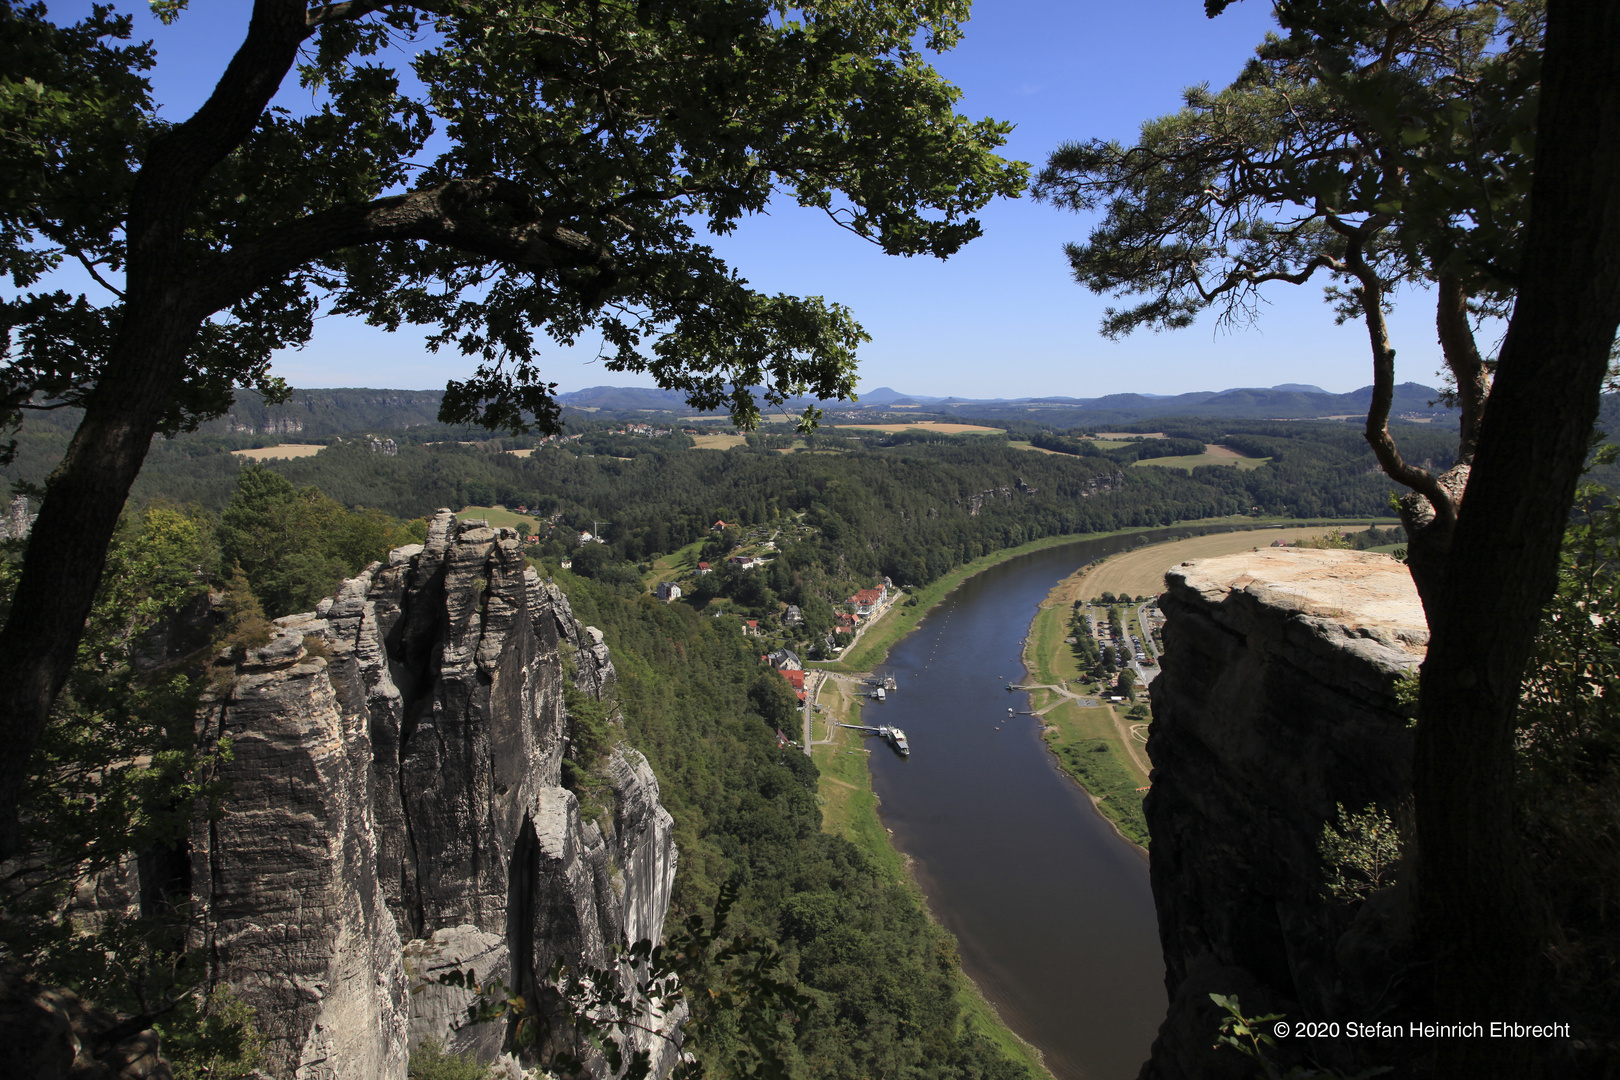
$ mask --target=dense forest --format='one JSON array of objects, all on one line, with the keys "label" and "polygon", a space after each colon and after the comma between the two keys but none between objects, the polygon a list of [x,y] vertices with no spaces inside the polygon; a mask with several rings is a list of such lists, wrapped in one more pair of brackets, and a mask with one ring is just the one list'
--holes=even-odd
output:
[{"label": "dense forest", "polygon": [[[727,452],[693,451],[688,436],[642,438],[586,427],[574,441],[548,443],[524,458],[504,451],[533,448],[533,439],[445,442],[442,431],[394,431],[398,455],[379,454],[363,436],[332,442],[317,456],[267,463],[298,487],[313,485],[344,506],[370,508],[404,519],[419,518],[442,506],[524,506],[541,523],[559,528],[553,556],[571,548],[560,532],[600,531],[617,562],[642,563],[705,538],[714,522],[762,526],[798,514],[816,531],[785,561],[855,581],[885,576],[902,585],[923,584],[978,555],[1045,536],[1150,526],[1231,514],[1306,518],[1386,515],[1392,483],[1380,474],[1357,429],[1338,423],[1182,420],[1158,426],[1168,437],[1101,451],[1072,432],[1036,434],[1035,443],[1060,453],[1034,453],[994,436],[823,432],[795,448],[787,434],[762,434]],[[196,435],[158,443],[134,490],[136,506],[162,498],[221,510],[235,493],[242,459],[227,452],[240,439]],[[1251,470],[1217,464],[1184,470],[1151,467],[1152,455],[1194,452],[1209,442],[1268,462]],[[1445,467],[1456,436],[1444,428],[1407,424],[1399,433],[1409,459]],[[60,446],[53,430],[25,432],[10,479],[42,480]]]},{"label": "dense forest", "polygon": [[[675,899],[677,913],[707,912],[726,881],[743,886],[734,926],[776,943],[787,969],[818,1004],[791,1034],[796,1076],[845,1078],[882,1075],[959,1080],[1016,1080],[1026,1070],[1005,1060],[989,1040],[960,1023],[956,994],[959,976],[954,941],[927,916],[919,896],[903,882],[889,879],[848,840],[821,832],[816,766],[796,747],[779,748],[768,701],[755,687],[786,685],[760,666],[758,651],[728,623],[703,618],[686,605],[657,605],[634,587],[609,585],[564,574],[560,576],[578,617],[605,630],[619,673],[617,696],[626,740],[646,753],[659,777],[664,802],[674,815],[681,860]],[[729,1018],[719,1015],[711,1027],[724,1038]]]},{"label": "dense forest", "polygon": [[[1379,470],[1357,428],[1340,422],[1178,419],[1099,443],[1084,429],[1034,431],[1027,445],[1003,435],[953,435],[919,429],[896,433],[833,427],[799,438],[783,427],[768,428],[728,450],[694,449],[695,439],[677,429],[650,438],[613,423],[589,422],[568,438],[465,439],[441,426],[331,436],[317,455],[252,465],[231,451],[268,439],[243,433],[195,434],[158,442],[133,492],[135,506],[167,501],[223,511],[248,473],[267,471],[340,506],[404,520],[420,519],[441,507],[521,507],[518,525],[531,535],[530,554],[556,570],[569,562],[579,576],[628,585],[677,578],[689,604],[702,607],[719,598],[740,614],[761,620],[765,636],[821,657],[836,644],[835,611],[853,592],[887,579],[902,587],[923,585],[980,556],[1046,537],[1158,526],[1209,518],[1363,518],[1389,515],[1393,485]],[[59,426],[38,425],[23,432],[10,477],[30,481],[46,473],[66,434]],[[1440,468],[1448,465],[1456,434],[1443,427],[1409,424],[1399,430],[1408,458]],[[1155,467],[1161,459],[1185,460],[1212,443],[1260,462],[1250,469],[1223,464]],[[295,595],[320,596],[338,580],[331,574],[274,591],[265,599],[273,615]],[[289,567],[316,557],[289,549],[274,561]],[[749,570],[726,561],[739,552],[763,559]],[[786,605],[796,606],[803,621],[782,625]],[[697,574],[698,560],[709,562],[714,573]],[[580,546],[584,532],[600,542]],[[398,452],[381,452],[386,438]]]},{"label": "dense forest", "polygon": [[[532,511],[531,557],[565,587],[581,619],[606,631],[620,675],[610,726],[593,713],[589,741],[599,753],[619,735],[648,754],[674,817],[682,858],[675,899],[677,915],[709,914],[724,884],[742,889],[731,925],[778,950],[783,971],[819,1004],[786,1036],[796,1075],[851,1077],[880,1074],[1013,1080],[1024,1072],[959,1017],[956,949],[905,883],[891,879],[847,840],[821,833],[814,764],[776,739],[794,705],[733,621],[699,617],[715,596],[755,613],[798,602],[812,624],[826,619],[845,589],[886,574],[907,585],[931,580],[966,559],[1040,536],[1169,522],[1224,513],[1376,514],[1387,505],[1389,482],[1372,470],[1354,429],[1339,424],[1180,422],[1162,426],[1166,439],[1116,440],[1101,449],[1079,431],[1041,433],[1039,454],[997,438],[930,435],[817,436],[804,452],[778,452],[785,436],[765,434],[725,452],[695,450],[683,435],[648,440],[597,428],[519,459],[502,445],[422,445],[403,432],[397,457],[352,436],[307,459],[245,465],[210,436],[164,443],[143,481],[144,508],[128,512],[94,645],[151,617],[155,598],[172,607],[200,588],[225,589],[228,638],[267,614],[304,609],[371,558],[421,535],[420,515],[439,505],[523,505]],[[45,765],[74,784],[40,785],[63,805],[45,840],[65,844],[93,836],[90,858],[104,858],[173,823],[147,808],[194,766],[182,718],[200,683],[148,685],[133,668],[83,670]],[[114,770],[128,817],[87,824],[70,812],[85,785],[102,785],[97,758],[131,752],[69,733],[88,714],[108,726],[136,706],[151,713],[142,735],[168,772],[138,783]],[[718,559],[740,541],[770,533],[781,540],[770,562],[751,572],[723,569],[697,584],[691,603],[656,604],[643,581],[649,560],[689,543]],[[39,969],[82,970],[86,949],[11,913],[12,950],[35,953]],[[1214,442],[1268,462],[1250,471],[1219,464],[1187,470],[1152,466],[1152,460]],[[705,1015],[709,1051],[724,1058],[738,1020],[718,1006]],[[1441,461],[1450,432],[1415,428],[1404,443]],[[117,971],[82,979],[115,1001]],[[595,782],[588,767],[568,773],[588,803]],[[576,530],[600,525],[607,543],[579,545]],[[191,1021],[176,1015],[171,1044],[183,1046]]]},{"label": "dense forest", "polygon": [[[741,889],[726,932],[752,935],[816,1006],[783,1034],[792,1076],[851,1078],[882,1074],[953,1080],[1017,1080],[1027,1074],[959,1017],[960,976],[953,940],[929,918],[916,891],[879,868],[847,840],[822,833],[815,765],[799,749],[779,747],[776,730],[797,704],[732,621],[703,618],[691,606],[655,604],[638,581],[594,580],[557,572],[579,618],[606,631],[619,675],[611,715],[591,701],[574,702],[577,756],[563,776],[588,806],[603,783],[595,770],[621,737],[648,754],[675,822],[680,858],[673,917],[711,916],[723,884]],[[373,510],[349,510],[312,487],[298,488],[274,470],[248,466],[223,512],[158,503],[125,518],[71,692],[55,716],[30,788],[28,818],[34,850],[48,854],[45,865],[81,872],[113,865],[127,850],[165,849],[185,834],[194,800],[230,797],[192,779],[207,772],[192,741],[191,713],[210,676],[206,659],[263,633],[263,612],[308,608],[332,583],[421,531]],[[131,1009],[176,992],[181,1006],[158,1025],[182,1076],[245,1075],[251,1065],[252,1017],[185,997],[191,976],[159,928],[116,923],[88,932],[55,917],[68,874],[39,878],[29,890],[8,892],[0,923],[0,943],[38,973],[71,983],[105,1004]],[[221,617],[213,631],[195,626],[183,660],[154,668],[134,658],[146,636],[178,610],[196,608],[211,590]],[[703,1000],[694,1036],[699,1052],[725,1062],[745,1005]],[[9,596],[17,562],[0,558],[0,605]]]}]

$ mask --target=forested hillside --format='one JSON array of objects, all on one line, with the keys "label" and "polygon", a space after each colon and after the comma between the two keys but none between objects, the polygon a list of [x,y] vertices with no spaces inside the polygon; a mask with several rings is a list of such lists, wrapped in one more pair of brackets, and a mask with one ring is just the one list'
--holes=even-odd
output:
[{"label": "forested hillside", "polygon": [[[903,583],[925,582],[974,556],[1041,536],[1153,525],[1233,513],[1299,517],[1364,516],[1385,513],[1392,484],[1376,468],[1357,428],[1331,423],[1181,420],[1159,426],[1174,439],[1088,455],[1030,453],[995,437],[953,437],[923,432],[850,438],[830,432],[816,437],[817,452],[773,452],[767,447],[791,443],[785,436],[750,436],[750,445],[725,452],[693,451],[686,437],[636,438],[588,428],[576,442],[546,445],[524,458],[505,452],[534,440],[422,445],[403,432],[397,457],[373,453],[362,440],[334,443],[317,456],[268,464],[298,486],[314,485],[343,505],[373,508],[409,520],[442,506],[519,505],[577,531],[608,521],[601,531],[620,558],[638,562],[700,540],[717,519],[743,524],[766,523],[783,513],[804,511],[856,575],[883,574]],[[134,492],[137,505],[164,498],[221,509],[234,493],[241,459],[226,452],[220,439],[193,436],[157,443]],[[1188,471],[1128,465],[1146,453],[1185,449],[1178,441],[1222,444],[1242,454],[1271,460],[1259,468],[1201,467]],[[1412,424],[1399,435],[1408,458],[1444,466],[1454,434]],[[48,452],[22,455],[9,476],[40,481],[50,465]],[[1080,432],[1052,435],[1054,447]],[[860,541],[844,543],[846,530]]]},{"label": "forested hillside", "polygon": [[[663,800],[674,816],[681,859],[675,899],[677,914],[708,913],[723,882],[744,887],[732,924],[774,942],[797,981],[819,1004],[788,1036],[799,1075],[806,1077],[905,1076],[943,1080],[1015,1080],[1028,1074],[960,1021],[956,995],[960,977],[954,941],[928,917],[917,893],[901,881],[889,879],[848,840],[821,832],[816,766],[796,747],[779,748],[773,724],[761,717],[753,687],[763,679],[773,686],[782,681],[760,665],[757,647],[730,622],[701,618],[688,606],[655,604],[636,587],[607,585],[564,574],[561,578],[578,618],[605,630],[619,674],[617,697],[627,742],[645,752],[659,777]],[[714,1018],[723,1040],[731,1018],[723,1013]]]}]

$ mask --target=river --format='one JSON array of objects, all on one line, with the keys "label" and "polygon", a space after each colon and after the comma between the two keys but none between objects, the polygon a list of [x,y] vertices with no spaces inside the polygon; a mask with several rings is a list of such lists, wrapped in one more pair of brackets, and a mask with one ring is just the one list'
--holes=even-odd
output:
[{"label": "river", "polygon": [[[1137,544],[1137,534],[1081,541],[1021,556],[975,575],[944,599],[892,652],[878,673],[895,676],[898,688],[884,704],[868,703],[865,723],[898,725],[908,733],[912,754],[904,760],[876,740],[869,740],[871,769],[883,819],[897,848],[911,857],[915,876],[936,916],[958,938],[963,966],[1013,1030],[1040,1049],[1059,1080],[1132,1080],[1147,1057],[1168,1000],[1145,853],[1120,838],[1047,752],[1025,693],[1005,691],[1006,684],[1023,680],[1022,645],[1039,603],[1056,583],[1083,563]],[[1154,541],[1181,530],[1147,530]]]}]

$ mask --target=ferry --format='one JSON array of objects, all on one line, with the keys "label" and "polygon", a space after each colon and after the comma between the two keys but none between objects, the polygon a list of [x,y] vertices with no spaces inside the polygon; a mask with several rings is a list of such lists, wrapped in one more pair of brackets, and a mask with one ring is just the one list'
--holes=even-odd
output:
[{"label": "ferry", "polygon": [[870,698],[879,702],[884,702],[886,699],[886,692],[883,687],[878,687],[869,694]]},{"label": "ferry", "polygon": [[891,742],[896,751],[903,756],[909,756],[909,745],[905,733],[897,727],[892,727],[888,729]]}]

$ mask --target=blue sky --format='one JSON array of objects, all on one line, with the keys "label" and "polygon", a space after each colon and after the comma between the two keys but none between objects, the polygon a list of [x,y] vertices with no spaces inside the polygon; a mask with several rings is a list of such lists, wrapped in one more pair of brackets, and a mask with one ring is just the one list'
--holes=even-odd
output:
[{"label": "blue sky", "polygon": [[[1096,329],[1106,301],[1073,284],[1060,248],[1065,240],[1084,239],[1090,219],[1025,199],[994,204],[982,214],[986,234],[950,260],[890,258],[814,213],[780,205],[713,244],[758,290],[824,296],[849,306],[874,339],[860,353],[862,389],[888,386],[911,393],[973,397],[1092,396],[1118,392],[1173,393],[1300,382],[1343,393],[1371,382],[1366,333],[1357,323],[1336,327],[1318,286],[1274,286],[1257,327],[1219,330],[1211,320],[1175,333],[1140,333],[1117,343],[1101,338]],[[1004,155],[1039,164],[1062,141],[1095,137],[1131,138],[1142,121],[1175,109],[1184,85],[1230,82],[1271,24],[1269,3],[1245,0],[1214,21],[1204,18],[1202,0],[1101,1],[978,0],[961,46],[934,63],[965,92],[959,110],[970,117],[991,116],[1017,124]],[[355,386],[438,388],[472,366],[457,355],[428,353],[418,332],[388,334],[351,319],[327,318],[308,347],[278,356],[275,370],[298,387]],[[248,0],[201,0],[171,28],[143,19],[141,33],[155,38],[160,56],[153,86],[169,117],[181,120],[205,97],[244,32]],[[1436,385],[1439,360],[1428,297],[1408,292],[1399,297],[1392,325],[1398,356],[1397,378]],[[603,384],[650,385],[650,380],[609,372],[594,362],[594,348],[552,353],[546,375],[565,391]],[[78,5],[65,2],[55,10],[65,16]]]}]

